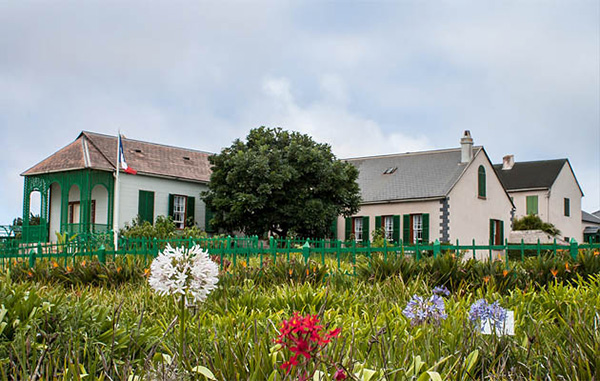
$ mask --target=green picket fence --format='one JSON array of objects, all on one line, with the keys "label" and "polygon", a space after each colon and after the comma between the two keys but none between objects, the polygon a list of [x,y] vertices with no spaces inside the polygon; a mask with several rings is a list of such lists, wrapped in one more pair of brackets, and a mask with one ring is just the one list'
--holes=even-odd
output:
[{"label": "green picket fence", "polygon": [[337,240],[297,239],[278,239],[260,240],[257,236],[245,237],[191,238],[162,240],[141,238],[137,239],[119,238],[118,250],[114,249],[111,233],[79,235],[71,238],[65,237],[61,243],[30,243],[13,240],[0,243],[0,268],[4,269],[19,264],[28,263],[30,267],[34,266],[37,260],[48,260],[57,262],[66,266],[84,258],[95,259],[103,263],[121,256],[131,256],[142,258],[145,263],[150,263],[153,258],[168,245],[175,247],[191,247],[197,244],[220,259],[220,266],[226,260],[236,266],[241,262],[245,265],[252,262],[262,267],[266,260],[274,262],[296,260],[313,260],[324,264],[328,261],[339,269],[345,264],[355,269],[356,262],[361,257],[369,258],[373,255],[381,255],[386,261],[390,256],[409,255],[418,260],[426,256],[437,256],[443,253],[450,252],[459,255],[466,253],[474,258],[494,260],[502,259],[508,267],[509,253],[515,258],[522,260],[528,255],[539,255],[549,252],[555,255],[559,252],[565,252],[575,259],[580,250],[600,250],[600,243],[579,244],[573,240],[567,245],[560,245],[555,241],[550,244],[526,244],[522,242],[518,244],[486,245],[478,245],[473,241],[469,244],[441,244],[437,242],[425,244],[404,245],[402,241],[395,243],[384,242],[383,247],[375,247],[369,242],[345,242]]}]

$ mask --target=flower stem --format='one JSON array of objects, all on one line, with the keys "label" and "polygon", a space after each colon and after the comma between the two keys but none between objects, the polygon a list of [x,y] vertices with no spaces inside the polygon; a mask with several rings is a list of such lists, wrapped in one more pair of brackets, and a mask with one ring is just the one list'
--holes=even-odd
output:
[{"label": "flower stem", "polygon": [[185,346],[185,294],[181,294],[180,305],[180,353],[181,363],[184,364],[184,360],[185,354],[184,356]]}]

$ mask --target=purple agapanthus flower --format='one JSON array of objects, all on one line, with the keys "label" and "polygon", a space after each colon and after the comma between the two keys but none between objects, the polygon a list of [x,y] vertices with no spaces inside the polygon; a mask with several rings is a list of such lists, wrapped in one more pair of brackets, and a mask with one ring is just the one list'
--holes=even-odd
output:
[{"label": "purple agapanthus flower", "polygon": [[415,294],[411,298],[402,313],[410,320],[412,325],[427,324],[439,324],[440,321],[446,319],[447,315],[445,312],[445,306],[443,298],[438,295],[433,295],[427,299]]},{"label": "purple agapanthus flower", "polygon": [[444,286],[437,286],[432,290],[433,294],[439,295],[446,296],[446,297],[450,295],[450,291]]},{"label": "purple agapanthus flower", "polygon": [[507,313],[506,309],[502,308],[497,301],[491,304],[490,304],[484,299],[479,299],[471,305],[469,316],[469,320],[474,324],[480,327],[486,320],[490,320],[490,324],[494,325],[498,329],[502,329],[506,319]]}]

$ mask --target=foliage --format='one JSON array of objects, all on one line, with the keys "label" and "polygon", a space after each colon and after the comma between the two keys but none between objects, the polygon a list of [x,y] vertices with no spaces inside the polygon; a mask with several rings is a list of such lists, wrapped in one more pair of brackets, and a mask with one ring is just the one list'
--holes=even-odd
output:
[{"label": "foliage", "polygon": [[560,231],[551,223],[543,222],[539,216],[535,215],[528,215],[521,218],[516,218],[513,222],[513,230],[541,230],[551,235],[552,236],[556,236],[560,235]]},{"label": "foliage", "polygon": [[188,238],[203,238],[207,237],[207,233],[196,226],[187,226],[183,229],[180,230],[176,228],[171,216],[166,217],[161,215],[157,216],[154,225],[147,221],[142,220],[140,216],[137,216],[130,224],[126,223],[124,228],[119,232],[122,237],[129,238],[165,239]]},{"label": "foliage", "polygon": [[208,157],[213,167],[208,190],[201,196],[213,213],[212,225],[228,232],[241,231],[248,235],[262,235],[268,231],[284,238],[290,233],[303,237],[323,237],[329,235],[332,221],[340,215],[349,216],[358,211],[360,192],[357,183],[358,171],[353,165],[336,159],[329,145],[314,142],[310,136],[275,128],[261,127],[250,131],[245,143],[238,139],[218,154]]}]

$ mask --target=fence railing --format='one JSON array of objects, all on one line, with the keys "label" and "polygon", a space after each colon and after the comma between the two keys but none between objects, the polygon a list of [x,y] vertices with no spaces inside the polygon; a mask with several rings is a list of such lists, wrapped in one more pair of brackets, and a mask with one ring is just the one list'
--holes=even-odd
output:
[{"label": "fence railing", "polygon": [[199,245],[220,259],[221,267],[226,259],[236,267],[241,260],[248,264],[253,259],[262,266],[267,257],[274,262],[282,260],[290,261],[292,257],[301,259],[307,262],[311,259],[325,264],[326,260],[333,260],[339,269],[343,262],[354,266],[360,256],[370,258],[373,254],[381,255],[385,261],[389,256],[410,255],[417,261],[426,256],[436,256],[448,252],[479,259],[494,260],[504,260],[508,266],[509,255],[514,259],[524,260],[526,256],[533,255],[565,253],[575,258],[580,250],[591,249],[600,251],[600,243],[579,244],[573,240],[567,246],[556,243],[543,244],[538,241],[536,244],[511,244],[487,245],[475,244],[474,240],[469,244],[441,244],[437,241],[429,244],[403,244],[402,240],[398,244],[383,242],[382,246],[373,246],[371,242],[345,242],[337,240],[318,240],[314,239],[300,240],[271,238],[267,241],[255,237],[184,238],[164,240],[141,238],[119,238],[118,251],[114,249],[111,233],[79,235],[70,238],[66,237],[60,243],[30,243],[13,240],[0,243],[0,267],[5,268],[20,263],[28,263],[32,268],[38,259],[46,259],[66,264],[81,258],[95,258],[103,263],[121,256],[133,256],[143,258],[144,262],[149,262],[168,245],[189,247]]}]

